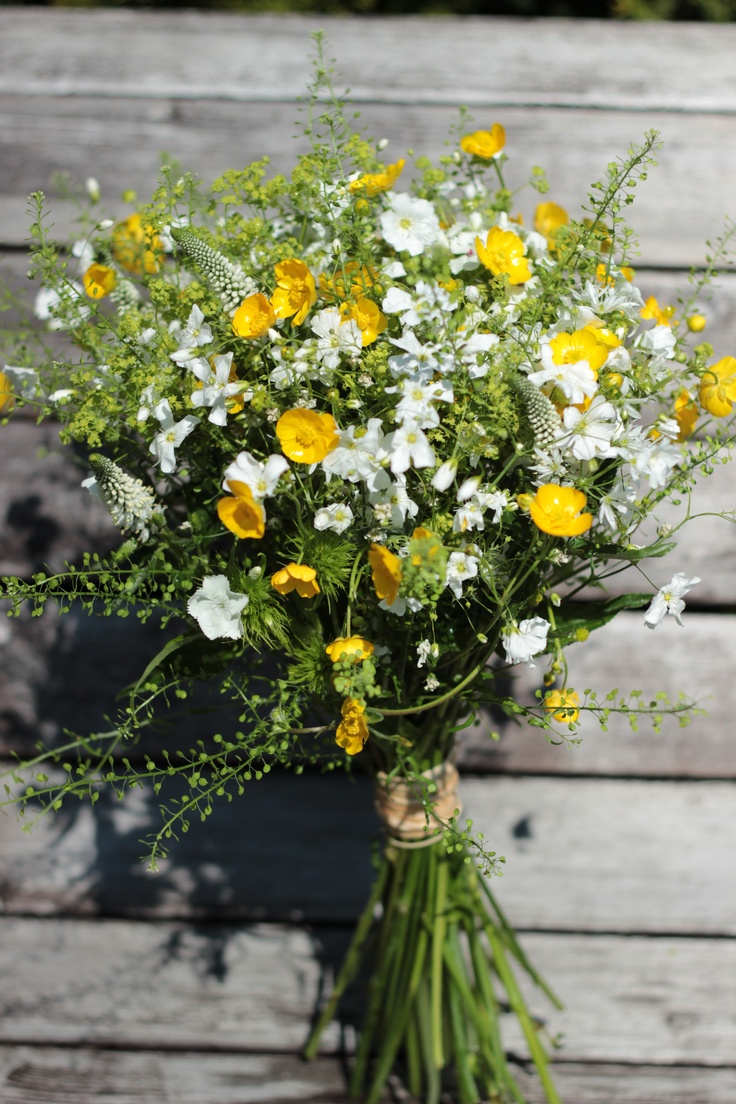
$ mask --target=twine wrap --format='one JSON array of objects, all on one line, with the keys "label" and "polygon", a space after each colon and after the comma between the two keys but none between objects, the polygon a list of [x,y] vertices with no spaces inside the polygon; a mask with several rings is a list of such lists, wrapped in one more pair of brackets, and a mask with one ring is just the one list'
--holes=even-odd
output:
[{"label": "twine wrap", "polygon": [[437,790],[429,795],[431,812],[427,815],[424,802],[426,788],[418,781],[408,782],[401,778],[395,778],[388,781],[385,773],[379,771],[376,777],[375,806],[394,847],[413,848],[427,846],[441,841],[443,837],[442,831],[436,833],[457,811],[462,812],[462,803],[458,795],[459,774],[453,763],[447,761],[421,773],[421,778],[435,784]]}]

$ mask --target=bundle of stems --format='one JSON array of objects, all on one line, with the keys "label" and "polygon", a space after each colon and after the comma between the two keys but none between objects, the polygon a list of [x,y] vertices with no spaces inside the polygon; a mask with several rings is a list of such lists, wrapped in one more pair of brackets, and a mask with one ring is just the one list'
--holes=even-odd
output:
[{"label": "bundle of stems", "polygon": [[560,1104],[550,1076],[547,1052],[541,1040],[541,1025],[529,1010],[516,976],[519,969],[544,992],[557,1009],[562,1005],[530,964],[488,885],[467,852],[437,835],[431,845],[409,849],[388,840],[371,895],[361,916],[329,1000],[305,1048],[305,1058],[315,1058],[322,1033],[335,1014],[346,989],[360,973],[368,977],[367,1007],[352,1070],[350,1093],[370,1104],[378,1104],[392,1071],[403,1069],[408,1092],[426,1104],[437,1104],[446,1087],[461,1104],[524,1102],[525,1098],[511,1070],[501,1035],[502,1016],[510,1011],[518,1021],[549,1104]]}]

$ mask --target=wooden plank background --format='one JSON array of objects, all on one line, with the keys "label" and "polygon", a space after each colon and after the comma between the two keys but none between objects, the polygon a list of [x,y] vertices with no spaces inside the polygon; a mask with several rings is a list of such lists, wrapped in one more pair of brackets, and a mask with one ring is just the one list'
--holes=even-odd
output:
[{"label": "wooden plank background", "polygon": [[[508,130],[509,178],[516,187],[538,163],[548,170],[551,198],[575,211],[605,164],[654,127],[665,140],[658,167],[640,187],[631,215],[641,243],[637,281],[645,292],[672,303],[736,204],[736,26],[483,19],[347,19],[2,8],[0,17],[0,264],[10,284],[25,290],[26,196],[64,170],[80,183],[93,174],[117,213],[123,188],[152,191],[162,150],[205,179],[267,153],[277,171],[289,169],[301,140],[292,141],[297,104],[309,77],[310,33],[321,28],[368,133],[389,139],[387,157],[443,153],[459,104],[470,106],[479,127],[500,120]],[[9,1104],[168,1104],[311,1101],[337,1104],[345,1099],[341,1051],[351,1049],[355,1009],[348,1004],[318,1063],[305,1067],[297,1053],[370,883],[370,840],[378,831],[366,779],[271,776],[187,834],[155,877],[140,864],[140,839],[157,824],[151,797],[72,808],[26,835],[12,817],[0,818],[0,1097]],[[587,724],[581,747],[568,750],[491,715],[463,736],[461,752],[466,810],[508,861],[495,889],[528,947],[568,1006],[548,1024],[565,1035],[555,1072],[565,1104],[732,1104],[736,1097],[736,811],[734,526],[704,517],[685,529],[676,553],[648,573],[659,586],[677,569],[704,579],[691,595],[683,629],[668,623],[651,635],[632,612],[569,652],[574,685],[687,693],[705,700],[708,716],[681,730],[674,722],[659,734],[613,722],[606,734]],[[0,757],[100,723],[113,695],[157,648],[155,630],[132,623],[49,616],[0,622]],[[0,572],[25,573],[115,541],[108,518],[78,487],[85,467],[58,444],[54,427],[19,418],[0,430]],[[736,278],[728,275],[704,307],[717,356],[736,350]],[[703,513],[736,508],[731,467],[723,465],[697,492],[696,509]],[[209,718],[176,718],[182,740],[222,729],[228,718],[214,712]],[[519,697],[533,696],[538,672],[524,670],[516,680]],[[71,232],[71,208],[53,204],[58,235]],[[522,1043],[509,1028],[507,1046],[523,1058]],[[528,219],[537,197],[518,198]],[[529,1101],[542,1099],[528,1079]]]}]

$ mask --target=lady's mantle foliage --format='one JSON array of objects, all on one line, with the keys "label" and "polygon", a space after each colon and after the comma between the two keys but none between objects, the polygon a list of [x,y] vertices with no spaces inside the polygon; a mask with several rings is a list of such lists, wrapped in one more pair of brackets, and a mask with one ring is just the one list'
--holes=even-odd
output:
[{"label": "lady's mantle foliage", "polygon": [[[66,329],[79,351],[70,361],[37,367],[30,353],[0,376],[1,413],[27,405],[62,420],[65,438],[105,451],[91,457],[96,487],[128,541],[110,562],[31,582],[5,581],[15,604],[81,596],[107,612],[190,617],[189,632],[166,646],[133,693],[118,728],[127,738],[151,720],[154,700],[184,695],[191,678],[216,678],[236,703],[240,727],[231,739],[173,760],[166,769],[111,766],[101,737],[98,769],[47,792],[52,803],[103,775],[115,784],[180,772],[193,779],[191,806],[208,813],[211,798],[278,761],[299,764],[324,754],[323,735],[337,763],[366,749],[375,769],[421,770],[449,750],[460,715],[499,693],[488,661],[515,664],[550,657],[546,681],[564,684],[526,713],[536,725],[575,724],[582,709],[607,717],[612,707],[565,687],[564,647],[649,594],[581,605],[574,594],[666,547],[639,548],[636,531],[663,500],[684,495],[728,441],[736,387],[736,360],[703,344],[688,349],[686,327],[633,284],[632,242],[620,210],[652,161],[654,135],[609,166],[576,219],[549,200],[538,204],[528,227],[507,184],[503,126],[459,134],[456,151],[436,165],[419,159],[413,180],[400,188],[404,159],[383,163],[378,144],[352,133],[321,64],[305,110],[312,151],[298,160],[290,179],[269,176],[266,160],[226,173],[209,188],[167,170],[151,202],[119,223],[84,215],[82,236],[65,260],[45,235],[43,198],[36,195],[34,269],[42,282],[37,311],[55,329]],[[655,596],[644,621],[653,628],[667,611],[680,619],[684,596],[696,581],[678,574]],[[442,716],[433,744],[425,740],[428,720]],[[704,281],[734,232],[729,227]],[[693,320],[697,286],[682,315]],[[544,178],[535,171],[530,184],[544,192]]]}]

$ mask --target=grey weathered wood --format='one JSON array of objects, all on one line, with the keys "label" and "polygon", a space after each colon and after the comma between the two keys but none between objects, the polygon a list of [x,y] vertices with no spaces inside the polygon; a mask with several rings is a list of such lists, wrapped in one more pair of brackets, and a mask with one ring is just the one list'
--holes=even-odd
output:
[{"label": "grey weathered wood", "polygon": [[[322,1057],[309,1064],[289,1054],[270,1055],[216,1054],[203,1052],[177,1053],[162,1051],[131,1052],[84,1048],[69,1049],[37,1046],[0,1046],[0,1090],[5,1104],[65,1104],[82,1096],[86,1104],[289,1104],[294,1101],[316,1104],[350,1104],[341,1063],[335,1057]],[[553,1067],[554,1083],[566,1104],[733,1104],[736,1072],[731,1068],[590,1065],[558,1062]],[[519,1069],[516,1075],[531,1104],[544,1104],[542,1089],[532,1076]]]},{"label": "grey weathered wood", "polygon": [[[198,928],[168,923],[154,925],[121,921],[14,920],[0,919],[0,961],[4,982],[0,1003],[0,1039],[1,1043],[164,1049],[213,1049],[238,1053],[295,1052],[303,1043],[316,1002],[322,970],[329,977],[344,948],[344,933],[323,929],[316,938],[300,930],[261,925],[246,930],[216,924]],[[566,1003],[566,1012],[549,1014],[543,998],[535,996],[532,1003],[554,1033],[565,1031],[564,1059],[577,1062],[732,1065],[736,1046],[736,993],[731,982],[736,965],[736,943],[731,940],[684,939],[526,933],[522,940],[529,956],[543,964],[548,981]],[[324,1052],[335,1051],[338,1035],[334,1026],[326,1033]],[[523,1053],[523,1045],[510,1024],[506,1044]],[[348,1024],[355,1013],[347,1005],[344,1014]]]},{"label": "grey weathered wood", "polygon": [[[45,915],[65,913],[147,917],[284,919],[313,921],[352,920],[362,909],[371,885],[370,842],[379,832],[366,778],[271,775],[231,804],[222,801],[205,825],[196,820],[154,876],[145,872],[141,839],[161,824],[154,798],[133,794],[122,804],[104,799],[92,807],[75,803],[59,815],[46,818],[27,836],[11,816],[0,819],[0,912]],[[515,925],[532,929],[736,935],[736,792],[732,784],[533,778],[464,778],[462,786],[465,813],[492,849],[508,860],[492,886]]]},{"label": "grey weathered wood", "polygon": [[[162,150],[209,183],[224,170],[269,155],[274,172],[290,172],[297,153],[307,149],[304,139],[292,141],[298,116],[295,102],[262,104],[222,101],[28,97],[0,95],[1,167],[0,174],[0,242],[18,246],[28,239],[27,195],[33,190],[49,191],[51,174],[67,170],[80,187],[88,175],[97,176],[105,195],[104,214],[129,212],[118,200],[123,188],[134,188],[145,201],[156,185]],[[501,107],[475,120],[477,127],[501,120],[507,129],[507,181],[514,189],[525,183],[534,164],[546,168],[552,189],[548,196],[578,216],[591,184],[600,177],[609,162],[625,154],[630,142],[640,142],[648,129],[658,129],[665,143],[656,167],[637,189],[636,202],[626,213],[641,242],[641,263],[684,267],[704,264],[707,241],[721,232],[725,216],[736,213],[730,182],[736,172],[736,115],[706,114],[696,117],[670,112]],[[464,99],[459,94],[451,106],[362,103],[359,124],[369,135],[390,140],[385,158],[405,157],[408,149],[435,159],[449,152],[447,143]],[[52,205],[58,235],[69,236],[72,207]],[[518,207],[529,224],[539,197],[530,189],[519,196]]]},{"label": "grey weathered wood", "polygon": [[374,20],[321,16],[251,16],[195,13],[97,12],[93,21],[84,13],[70,11],[36,12],[21,9],[1,13],[0,90],[27,94],[169,96],[186,99],[281,100],[301,96],[310,75],[311,33],[325,30],[328,55],[349,78],[353,98],[399,103],[465,102],[482,105],[554,105],[736,113],[736,82],[732,64],[736,27],[668,24],[632,24],[560,19],[521,20],[492,18],[434,19],[411,17]]}]

